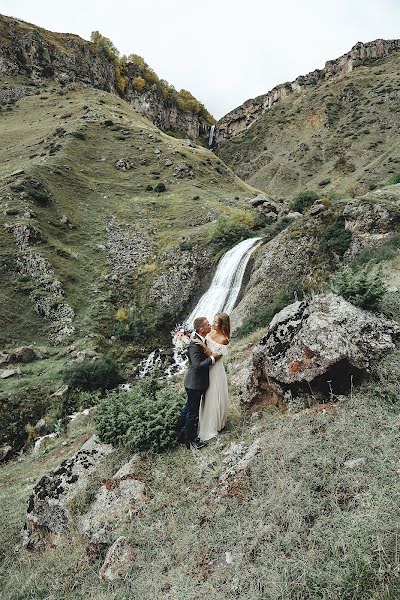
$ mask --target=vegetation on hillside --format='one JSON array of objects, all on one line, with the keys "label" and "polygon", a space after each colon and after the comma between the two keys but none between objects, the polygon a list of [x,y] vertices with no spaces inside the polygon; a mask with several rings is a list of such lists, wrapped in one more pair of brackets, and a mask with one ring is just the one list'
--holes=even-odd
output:
[{"label": "vegetation on hillside", "polygon": [[158,380],[155,374],[136,383],[130,391],[116,391],[107,395],[97,406],[95,416],[96,430],[101,440],[114,446],[121,446],[128,449],[131,453],[142,451],[160,452],[172,447],[177,443],[177,433],[176,428],[181,410],[185,402],[183,391]]},{"label": "vegetation on hillside", "polygon": [[284,98],[267,110],[243,133],[222,144],[217,150],[218,155],[242,178],[274,195],[293,199],[304,189],[323,190],[324,194],[339,190],[351,196],[360,196],[386,182],[396,183],[400,162],[398,136],[400,129],[400,52],[366,66],[355,69],[342,78],[324,82],[312,89],[307,89]]},{"label": "vegetation on hillside", "polygon": [[186,112],[193,112],[210,124],[215,123],[215,120],[205,108],[203,104],[194,97],[189,91],[182,89],[178,92],[173,85],[162,79],[160,79],[153,69],[148,65],[142,57],[136,54],[123,55],[121,56],[118,50],[110,39],[104,36],[99,31],[94,31],[91,35],[91,41],[114,62],[117,88],[121,95],[123,96],[129,82],[134,90],[141,92],[148,90],[155,94],[159,99],[163,103],[167,106],[175,105],[179,111]]}]

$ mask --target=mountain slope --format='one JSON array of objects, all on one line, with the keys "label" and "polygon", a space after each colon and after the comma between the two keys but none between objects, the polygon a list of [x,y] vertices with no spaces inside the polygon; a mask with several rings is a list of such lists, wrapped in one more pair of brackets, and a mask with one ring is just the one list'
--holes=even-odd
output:
[{"label": "mountain slope", "polygon": [[[364,193],[381,182],[392,172],[399,170],[400,158],[399,134],[400,130],[400,54],[393,40],[393,50],[382,58],[376,57],[347,72],[345,68],[337,76],[325,79],[309,81],[297,92],[281,93],[279,99],[268,108],[258,112],[245,130],[241,125],[237,133],[225,141],[222,136],[217,152],[246,181],[276,195],[291,196],[306,189],[320,189],[327,192],[337,191],[355,194]],[[219,124],[231,119],[233,128],[236,117],[227,116],[216,125],[217,138]],[[239,112],[253,111],[245,103]]]},{"label": "mountain slope", "polygon": [[[62,84],[74,82],[78,82],[116,94],[123,98],[164,131],[173,131],[177,134],[191,137],[192,139],[207,138],[210,126],[215,121],[203,105],[186,90],[177,91],[173,86],[158,76],[140,56],[133,54],[128,57],[122,56],[112,42],[98,32],[92,32],[93,42],[87,41],[74,34],[51,32],[30,23],[0,15],[0,74],[28,76],[35,81],[45,80],[54,80]],[[31,93],[28,87],[15,91],[9,86],[5,94],[17,96]]]},{"label": "mountain slope", "polygon": [[[154,328],[167,318],[161,330],[169,330],[170,320],[186,314],[201,285],[202,276],[207,282],[212,273],[212,256],[220,251],[207,242],[213,221],[223,214],[235,214],[248,204],[246,199],[255,192],[240,180],[212,153],[189,142],[168,137],[116,96],[77,84],[67,86],[39,84],[33,87],[31,79],[2,77],[0,84],[3,89],[31,87],[35,93],[2,106],[0,117],[2,136],[0,155],[1,199],[0,230],[2,285],[0,302],[3,324],[0,341],[2,345],[37,342],[65,343],[94,332],[110,337],[115,324],[114,313],[121,306],[130,314],[146,312],[148,303],[155,304],[143,318],[150,319]],[[180,291],[176,285],[184,281]]]}]

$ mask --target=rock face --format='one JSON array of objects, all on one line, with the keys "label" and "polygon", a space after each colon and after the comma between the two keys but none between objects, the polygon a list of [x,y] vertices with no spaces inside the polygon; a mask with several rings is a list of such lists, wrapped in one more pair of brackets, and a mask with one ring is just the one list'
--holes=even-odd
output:
[{"label": "rock face", "polygon": [[389,239],[399,227],[400,223],[400,214],[398,209],[400,198],[400,184],[392,186],[388,189],[377,190],[367,194],[361,198],[355,198],[347,204],[343,212],[345,220],[345,228],[352,231],[352,242],[350,247],[345,256],[345,260],[349,261],[364,249],[379,246]]},{"label": "rock face", "polygon": [[62,536],[69,536],[72,530],[73,520],[68,504],[75,494],[87,484],[89,476],[95,473],[104,458],[113,451],[110,445],[100,443],[93,435],[73,457],[61,463],[59,467],[42,478],[35,487],[28,501],[27,514],[23,537],[25,545],[30,548],[40,547],[48,545],[56,545]]},{"label": "rock face", "polygon": [[[64,301],[65,293],[61,282],[56,279],[54,271],[48,260],[35,251],[31,246],[37,242],[37,236],[33,235],[32,230],[29,226],[21,224],[12,225],[5,224],[6,230],[10,232],[14,238],[19,253],[16,262],[20,274],[28,277],[35,282],[36,288],[31,291],[29,297],[37,313],[49,322],[49,339],[55,344],[61,344],[73,335],[75,329],[73,322],[75,315],[73,308]],[[32,187],[38,182],[34,180],[27,180]],[[28,356],[26,351],[24,356]]]},{"label": "rock face", "polygon": [[257,253],[253,268],[245,295],[233,312],[232,318],[233,328],[240,326],[245,318],[251,315],[280,292],[286,290],[290,287],[299,291],[312,272],[314,259],[318,256],[319,241],[312,235],[305,232],[302,237],[291,237],[290,232],[284,230],[268,243],[262,246]]},{"label": "rock face", "polygon": [[154,300],[165,310],[175,315],[181,315],[187,308],[188,304],[195,295],[200,293],[199,286],[199,282],[203,280],[206,273],[210,277],[211,272],[208,266],[211,259],[210,250],[206,248],[193,248],[189,250],[183,250],[178,246],[167,250],[160,258],[165,266],[164,272],[157,277],[154,282],[150,291],[150,297]]},{"label": "rock face", "polygon": [[[162,129],[185,133],[194,139],[200,136],[207,137],[211,125],[197,114],[190,110],[180,110],[174,101],[164,102],[153,90],[146,89],[139,91],[133,86],[132,81],[137,74],[132,63],[127,63],[124,68],[125,84],[122,91],[117,79],[122,76],[116,69],[112,60],[94,44],[72,34],[53,33],[25,22],[0,15],[0,74],[13,75],[26,75],[34,80],[51,79],[64,83],[79,82],[119,95],[132,104],[134,108]],[[36,92],[27,86],[14,92],[0,90],[0,97],[15,99],[23,97],[25,89],[27,95]]]},{"label": "rock face", "polygon": [[118,524],[125,519],[129,519],[146,499],[145,490],[145,485],[134,476],[137,457],[134,457],[125,465],[110,479],[105,481],[97,493],[95,498],[88,511],[79,521],[78,527],[80,532],[84,533],[93,544],[111,544],[115,538],[114,532]]},{"label": "rock face", "polygon": [[267,110],[274,104],[287,96],[316,86],[326,81],[343,76],[356,68],[367,64],[396,52],[400,52],[400,40],[386,40],[381,39],[366,43],[359,42],[347,53],[335,60],[327,61],[323,69],[318,69],[304,76],[300,76],[292,82],[279,85],[267,93],[247,101],[226,115],[217,122],[214,135],[216,143],[220,144],[238,135],[248,128]]},{"label": "rock face", "polygon": [[254,408],[268,403],[279,404],[301,389],[315,394],[326,396],[330,393],[345,393],[353,383],[357,383],[369,370],[371,361],[378,359],[395,348],[394,341],[400,337],[400,329],[397,323],[358,308],[347,302],[343,298],[330,294],[315,297],[310,300],[296,302],[286,307],[273,318],[268,330],[255,349],[253,355],[253,368],[248,381],[245,402]]}]

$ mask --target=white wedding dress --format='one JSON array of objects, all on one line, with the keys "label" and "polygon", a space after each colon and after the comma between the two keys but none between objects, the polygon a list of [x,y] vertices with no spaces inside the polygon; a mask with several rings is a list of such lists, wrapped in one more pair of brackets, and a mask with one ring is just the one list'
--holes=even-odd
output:
[{"label": "white wedding dress", "polygon": [[[209,386],[204,397],[201,401],[199,412],[199,426],[198,435],[201,440],[206,441],[217,436],[219,432],[225,427],[228,409],[228,391],[227,378],[223,362],[223,357],[209,368]],[[227,345],[220,344],[212,340],[207,334],[207,345],[213,353],[226,356],[228,349]]]}]

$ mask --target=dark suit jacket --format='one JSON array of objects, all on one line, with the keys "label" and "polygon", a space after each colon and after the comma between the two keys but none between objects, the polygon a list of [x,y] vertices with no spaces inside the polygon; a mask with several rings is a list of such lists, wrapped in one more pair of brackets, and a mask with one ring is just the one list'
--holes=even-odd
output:
[{"label": "dark suit jacket", "polygon": [[205,354],[203,349],[198,344],[191,342],[188,348],[188,359],[189,363],[187,372],[185,378],[184,384],[186,389],[206,390],[209,386],[209,368],[212,363],[212,359]]}]

